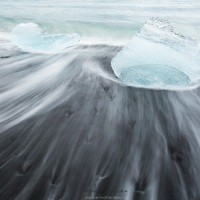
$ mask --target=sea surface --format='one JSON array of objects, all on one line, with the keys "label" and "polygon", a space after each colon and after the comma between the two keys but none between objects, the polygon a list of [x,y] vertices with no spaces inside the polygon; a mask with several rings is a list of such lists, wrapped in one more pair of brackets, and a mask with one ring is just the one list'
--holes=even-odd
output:
[{"label": "sea surface", "polygon": [[49,1],[45,0],[9,0],[1,2],[0,11],[0,32],[11,32],[12,28],[18,24],[21,23],[33,22],[38,24],[49,33],[70,33],[75,32],[81,35],[81,37],[91,38],[92,37],[96,38],[119,39],[130,39],[134,34],[143,24],[149,17],[160,17],[168,20],[174,25],[178,32],[183,34],[195,36],[200,39],[200,0],[143,0],[139,1],[133,0],[125,0],[121,1],[117,0],[58,0],[59,1],[53,0]]}]

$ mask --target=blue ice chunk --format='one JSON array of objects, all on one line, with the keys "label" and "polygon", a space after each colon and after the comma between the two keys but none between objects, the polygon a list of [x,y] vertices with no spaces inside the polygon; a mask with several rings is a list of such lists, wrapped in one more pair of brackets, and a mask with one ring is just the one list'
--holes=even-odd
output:
[{"label": "blue ice chunk", "polygon": [[20,48],[25,51],[36,52],[61,52],[68,47],[70,47],[75,45],[79,42],[80,38],[81,37],[77,34],[48,34],[37,25],[38,24],[32,23],[28,23],[24,24],[22,23],[13,28],[11,35],[11,40],[14,44]]},{"label": "blue ice chunk", "polygon": [[195,82],[200,78],[200,53],[198,43],[194,38],[186,37],[175,33],[173,27],[166,21],[159,18],[150,18],[145,24],[132,39],[113,59],[111,63],[113,70],[117,77],[126,83],[137,87],[154,88],[163,88],[168,89],[174,86],[185,86],[190,85]]}]

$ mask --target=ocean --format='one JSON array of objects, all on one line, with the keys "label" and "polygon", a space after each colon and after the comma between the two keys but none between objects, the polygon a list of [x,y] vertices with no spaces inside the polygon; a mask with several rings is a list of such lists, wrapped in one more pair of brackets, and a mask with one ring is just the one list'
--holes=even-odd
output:
[{"label": "ocean", "polygon": [[49,1],[45,0],[37,0],[33,1],[29,0],[9,0],[1,2],[0,11],[0,32],[10,32],[17,24],[22,23],[33,22],[40,25],[45,30],[50,33],[78,33],[84,38],[92,38],[90,37],[105,39],[130,39],[136,32],[140,28],[141,28],[146,20],[151,17],[160,17],[164,19],[169,20],[180,33],[190,36],[194,36],[200,39],[200,12],[199,14],[200,6],[200,2],[197,0],[143,0],[139,1],[133,0],[123,0],[125,1],[113,0],[58,0],[60,1],[53,0]]}]

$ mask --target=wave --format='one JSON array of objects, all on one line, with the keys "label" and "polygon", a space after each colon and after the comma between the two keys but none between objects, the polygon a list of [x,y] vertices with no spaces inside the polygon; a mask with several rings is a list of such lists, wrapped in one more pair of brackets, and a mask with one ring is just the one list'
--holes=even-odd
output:
[{"label": "wave", "polygon": [[[127,87],[127,83],[122,81],[115,76],[111,67],[111,61],[122,50],[122,44],[112,46],[112,41],[94,41],[82,39],[78,45],[64,53],[52,55],[24,52],[11,43],[9,34],[0,34],[0,112],[0,178],[0,195],[2,199],[10,200],[14,199],[18,200],[27,199],[32,200],[57,199],[64,200],[69,199],[77,200],[108,195],[129,199],[160,200],[178,199],[185,200],[199,199],[200,195],[199,172],[200,160],[198,159],[200,143],[199,135],[200,113],[199,89],[181,92],[140,89],[133,87]],[[191,80],[186,74],[170,65],[161,66],[157,64],[151,66],[137,65],[149,74],[153,70],[157,76],[161,74],[160,78],[169,81],[164,73],[168,70],[171,74],[172,80],[185,84]],[[180,41],[191,43],[191,49],[190,53],[194,52],[195,41],[184,38]],[[150,44],[161,44],[153,39],[148,39]],[[138,34],[138,41],[148,41]],[[176,46],[167,47],[174,51],[179,51]],[[179,54],[187,55],[184,50]],[[166,46],[165,41],[162,42],[162,46]],[[151,70],[147,72],[145,67]],[[132,75],[128,73],[125,77]]]},{"label": "wave", "polygon": [[0,145],[1,149],[0,158],[0,189],[1,198],[8,200],[14,199],[19,200],[25,199],[36,200],[50,199],[75,200],[85,199],[88,195],[85,191],[96,191],[88,197],[93,195],[97,197],[106,194],[116,196],[120,195],[114,188],[126,190],[126,199],[162,200],[177,199],[189,200],[198,199],[200,195],[199,172],[199,136],[200,112],[199,89],[184,92],[158,91],[128,87],[115,77],[110,64],[112,59],[122,48],[118,46],[100,45],[79,45],[66,53],[53,55],[26,53],[14,47],[8,50],[2,51],[0,62]]},{"label": "wave", "polygon": [[[0,40],[1,44],[0,51],[0,72],[1,76],[0,85],[0,111],[1,109],[0,118],[0,133],[32,117],[55,107],[65,101],[78,91],[73,82],[83,80],[85,75],[94,79],[94,77],[100,77],[106,79],[104,80],[118,81],[108,69],[104,69],[98,60],[116,55],[116,51],[112,49],[118,49],[119,47],[92,43],[91,45],[81,44],[73,48],[70,48],[69,51],[59,54],[47,54],[24,52],[11,43],[9,34],[0,34]],[[110,58],[108,64],[111,60]]]}]

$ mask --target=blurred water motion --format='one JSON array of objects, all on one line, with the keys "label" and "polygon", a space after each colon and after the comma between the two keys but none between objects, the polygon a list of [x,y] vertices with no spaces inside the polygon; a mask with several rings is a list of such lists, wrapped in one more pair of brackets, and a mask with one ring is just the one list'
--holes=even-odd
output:
[{"label": "blurred water motion", "polygon": [[[141,5],[135,1],[126,1],[122,4],[118,1],[87,1],[80,3],[80,1],[62,1],[56,2],[38,1],[30,2],[9,0],[1,3],[0,12],[1,33],[0,38],[0,200],[75,200],[98,199],[149,200],[200,200],[200,194],[200,133],[200,92],[199,87],[176,91],[143,89],[127,86],[117,78],[112,70],[111,61],[123,47],[116,42],[97,44],[91,42],[90,37],[95,37],[95,29],[97,38],[102,39],[108,36],[116,41],[135,35],[133,29],[143,23],[145,18],[154,13],[165,16],[184,30],[188,27],[188,34],[193,33],[198,37],[200,1],[168,1],[141,1]],[[60,54],[52,54],[30,53],[24,52],[12,44],[8,33],[16,24],[31,21],[36,23],[49,32],[70,33],[70,29],[88,39]]]}]

